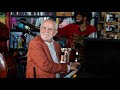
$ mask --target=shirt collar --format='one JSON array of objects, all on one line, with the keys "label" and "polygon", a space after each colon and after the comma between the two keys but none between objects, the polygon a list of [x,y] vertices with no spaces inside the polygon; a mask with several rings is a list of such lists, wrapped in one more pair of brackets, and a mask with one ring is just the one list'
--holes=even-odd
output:
[{"label": "shirt collar", "polygon": [[53,38],[51,43],[47,42],[44,42],[48,45],[53,45],[54,41]]}]

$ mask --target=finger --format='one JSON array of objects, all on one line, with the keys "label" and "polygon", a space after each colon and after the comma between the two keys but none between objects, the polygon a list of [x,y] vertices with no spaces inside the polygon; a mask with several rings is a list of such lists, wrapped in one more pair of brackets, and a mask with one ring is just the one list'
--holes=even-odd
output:
[{"label": "finger", "polygon": [[75,70],[78,70],[76,67]]},{"label": "finger", "polygon": [[77,62],[75,64],[79,65],[81,64]]}]

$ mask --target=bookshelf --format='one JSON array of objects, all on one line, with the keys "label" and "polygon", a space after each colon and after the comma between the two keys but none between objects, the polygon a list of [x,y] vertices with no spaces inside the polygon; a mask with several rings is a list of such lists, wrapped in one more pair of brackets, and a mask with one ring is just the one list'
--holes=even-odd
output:
[{"label": "bookshelf", "polygon": [[[9,46],[11,51],[18,51],[22,53],[24,52],[26,53],[27,51],[28,45],[31,39],[35,37],[37,35],[39,35],[40,31],[39,33],[39,28],[43,20],[48,19],[48,18],[51,19],[55,20],[58,24],[59,26],[63,24],[65,20],[66,25],[74,22],[73,16],[74,14],[74,12],[10,12],[10,17],[11,15],[10,21],[11,25],[10,34],[10,46]],[[20,54],[22,55],[24,54]]]},{"label": "bookshelf", "polygon": [[101,31],[101,37],[99,38],[112,39],[120,39],[120,12],[99,12],[98,26],[98,30]]},{"label": "bookshelf", "polygon": [[[21,48],[23,48],[28,47],[28,44],[30,40],[35,36],[28,32],[30,31],[35,34],[38,35],[39,33],[39,27],[41,24],[43,20],[50,18],[50,19],[54,19],[55,13],[53,12],[10,12],[11,14],[11,29],[10,33],[11,31],[10,36],[10,48],[12,48],[17,49],[16,48],[16,47],[14,48],[14,43],[13,44],[14,40],[14,35],[16,35],[16,38],[21,39],[16,41],[18,41],[18,44],[15,45],[19,46],[19,43],[21,43],[22,39],[21,37],[24,33],[24,37],[26,37],[26,42],[24,43],[26,43],[25,47],[21,47]],[[19,50],[20,48],[20,47],[17,47]],[[21,23],[24,22],[26,23]]]}]

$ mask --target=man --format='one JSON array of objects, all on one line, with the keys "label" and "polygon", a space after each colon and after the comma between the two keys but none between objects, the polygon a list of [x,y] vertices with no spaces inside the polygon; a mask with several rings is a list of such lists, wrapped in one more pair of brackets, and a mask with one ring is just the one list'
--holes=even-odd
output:
[{"label": "man", "polygon": [[61,56],[60,52],[61,48],[59,43],[53,40],[53,38],[57,33],[58,31],[57,30],[58,26],[55,21],[48,19],[44,21],[43,22],[40,27],[40,35],[35,37],[35,38],[30,41],[28,49],[28,55],[26,69],[26,78],[36,78],[34,77],[39,78],[60,78],[60,73],[66,73],[70,71],[71,70],[77,70],[77,66],[81,64],[77,62],[70,63],[72,64],[68,63],[59,63],[60,61],[60,56]]},{"label": "man", "polygon": [[75,19],[75,23],[69,24],[64,27],[60,28],[58,28],[58,34],[54,37],[57,38],[59,37],[59,39],[62,37],[66,38],[68,40],[67,43],[67,47],[71,47],[71,44],[73,40],[74,34],[79,35],[77,36],[91,37],[97,32],[96,28],[94,26],[90,25],[90,21],[92,18],[92,13],[90,12],[75,12],[74,17]]}]

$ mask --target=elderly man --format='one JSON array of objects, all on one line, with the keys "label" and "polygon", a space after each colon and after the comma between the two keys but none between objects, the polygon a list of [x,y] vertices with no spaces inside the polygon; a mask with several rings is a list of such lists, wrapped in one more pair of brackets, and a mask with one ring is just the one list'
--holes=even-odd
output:
[{"label": "elderly man", "polygon": [[53,40],[53,37],[57,34],[58,30],[57,32],[58,27],[57,23],[54,20],[48,19],[44,21],[43,22],[40,27],[40,35],[35,37],[35,38],[30,41],[28,49],[28,55],[26,69],[26,78],[36,78],[34,77],[39,78],[60,78],[60,73],[66,73],[70,71],[71,70],[77,70],[77,66],[81,64],[77,62],[75,62],[69,63],[71,62],[65,63],[60,63],[60,59],[61,55],[60,53],[61,49],[60,44],[56,41]]}]

